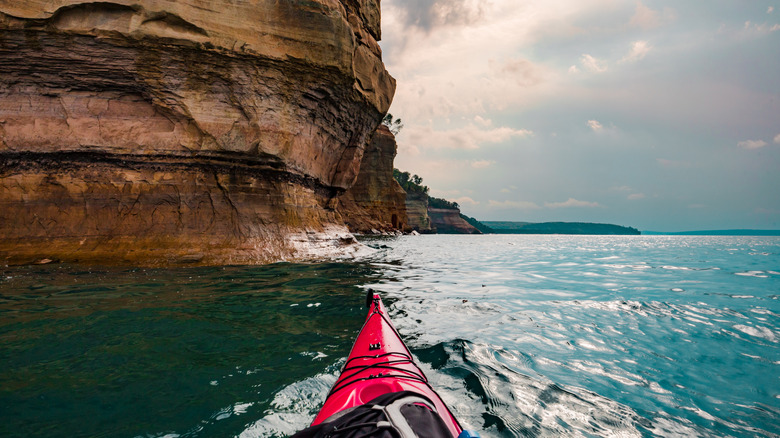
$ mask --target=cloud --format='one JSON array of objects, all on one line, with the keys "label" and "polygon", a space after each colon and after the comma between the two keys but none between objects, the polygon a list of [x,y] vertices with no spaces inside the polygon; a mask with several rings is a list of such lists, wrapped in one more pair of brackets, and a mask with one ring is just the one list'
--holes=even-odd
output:
[{"label": "cloud", "polygon": [[682,161],[673,160],[661,158],[656,159],[658,164],[662,167],[669,169],[686,168],[690,167],[690,163]]},{"label": "cloud", "polygon": [[525,138],[533,135],[532,131],[524,129],[517,129],[505,127],[486,129],[472,124],[448,130],[436,130],[431,126],[408,126],[405,132],[408,136],[403,140],[418,148],[479,149],[483,144],[500,143],[515,138]]},{"label": "cloud", "polygon": [[488,127],[492,126],[492,121],[489,119],[485,119],[478,115],[474,116],[474,121],[480,126],[484,127]]},{"label": "cloud", "polygon": [[749,20],[744,23],[744,29],[747,31],[753,31],[757,33],[762,34],[771,33],[780,30],[780,24],[776,24],[770,25],[766,23],[759,24],[750,22]]},{"label": "cloud", "polygon": [[628,196],[628,200],[640,200],[645,198],[646,196],[645,194],[641,193],[635,193]]},{"label": "cloud", "polygon": [[663,11],[656,11],[644,5],[641,1],[637,1],[635,11],[629,23],[630,26],[637,27],[647,30],[659,27],[675,19],[676,17],[676,12],[670,8],[664,8]]},{"label": "cloud", "polygon": [[623,63],[626,62],[634,62],[643,59],[652,48],[646,41],[637,41],[633,43],[631,51],[623,58],[619,62]]},{"label": "cloud", "polygon": [[490,166],[495,163],[494,162],[486,160],[479,160],[471,163],[471,167],[478,169],[482,169]]},{"label": "cloud", "polygon": [[775,136],[773,140],[775,144],[780,144],[780,134],[779,134]]},{"label": "cloud", "polygon": [[[499,74],[513,79],[518,84],[522,86],[528,87],[540,84],[544,78],[540,68],[530,61],[526,59],[513,59],[504,63],[497,69]],[[495,64],[491,62],[490,64]]]},{"label": "cloud", "polygon": [[772,14],[774,10],[774,7],[773,6],[769,6],[767,10],[767,14]]},{"label": "cloud", "polygon": [[472,206],[481,204],[477,201],[476,201],[470,197],[464,196],[465,197],[461,197],[450,200],[457,203],[461,206],[468,205],[472,205]]},{"label": "cloud", "polygon": [[637,1],[635,12],[630,21],[630,25],[646,29],[651,29],[659,26],[660,22],[659,13],[644,5],[641,1]]},{"label": "cloud", "polygon": [[543,205],[548,208],[590,208],[601,207],[601,205],[595,202],[590,202],[577,200],[573,198],[569,198],[567,201],[561,202],[548,202]]},{"label": "cloud", "polygon": [[532,202],[522,201],[501,201],[489,200],[488,206],[492,208],[503,209],[514,209],[533,210],[537,210],[541,208],[538,205]]},{"label": "cloud", "polygon": [[599,122],[595,120],[588,120],[587,125],[595,132],[599,132],[603,130],[603,125]]},{"label": "cloud", "polygon": [[603,73],[607,71],[607,66],[604,62],[588,54],[583,54],[581,58],[581,64],[588,70],[595,73]]},{"label": "cloud", "polygon": [[568,70],[569,73],[571,74],[575,74],[579,73],[579,70],[577,66],[575,65],[571,65]]},{"label": "cloud", "polygon": [[768,143],[762,140],[746,140],[738,143],[738,147],[743,149],[750,150],[754,150],[759,149],[765,147]]},{"label": "cloud", "polygon": [[456,25],[469,25],[478,22],[484,16],[485,3],[480,1],[466,0],[398,0],[393,3],[400,10],[404,23],[408,26],[413,26],[428,32],[437,27]]}]

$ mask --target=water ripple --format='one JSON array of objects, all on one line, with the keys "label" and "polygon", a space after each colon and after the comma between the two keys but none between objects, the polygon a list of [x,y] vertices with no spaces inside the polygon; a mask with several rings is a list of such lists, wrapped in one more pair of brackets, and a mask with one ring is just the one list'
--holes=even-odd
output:
[{"label": "water ripple", "polygon": [[[391,311],[401,331],[415,348],[442,348],[448,359],[433,371],[455,377],[464,384],[447,389],[458,410],[472,425],[486,429],[486,436],[553,436],[562,435],[633,436],[658,435],[717,436],[776,436],[780,431],[780,416],[776,408],[780,395],[780,305],[777,293],[780,288],[780,238],[519,236],[420,236],[390,240],[386,257],[399,261],[373,286],[393,297]],[[456,401],[480,398],[481,410]]]}]

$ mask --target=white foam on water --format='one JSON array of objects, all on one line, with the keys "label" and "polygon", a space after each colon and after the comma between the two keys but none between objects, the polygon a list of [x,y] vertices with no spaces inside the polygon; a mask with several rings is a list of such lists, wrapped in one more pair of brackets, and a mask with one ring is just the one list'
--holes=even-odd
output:
[{"label": "white foam on water", "polygon": [[288,261],[344,260],[367,256],[376,252],[376,250],[357,241],[345,226],[329,225],[320,230],[308,230],[288,235],[286,241],[287,245],[293,250],[293,255],[284,259]]}]

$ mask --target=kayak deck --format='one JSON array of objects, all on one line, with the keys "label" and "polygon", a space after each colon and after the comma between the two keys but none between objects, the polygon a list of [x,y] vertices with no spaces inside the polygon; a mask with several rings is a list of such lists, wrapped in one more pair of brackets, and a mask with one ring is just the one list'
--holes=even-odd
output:
[{"label": "kayak deck", "polygon": [[369,310],[366,320],[355,342],[339,377],[330,392],[323,407],[313,421],[312,425],[320,424],[336,413],[366,403],[383,394],[401,391],[411,391],[425,396],[432,401],[438,413],[454,437],[461,433],[462,428],[438,395],[431,387],[423,372],[414,362],[411,354],[387,316],[386,311],[379,295],[371,293],[368,298]]}]

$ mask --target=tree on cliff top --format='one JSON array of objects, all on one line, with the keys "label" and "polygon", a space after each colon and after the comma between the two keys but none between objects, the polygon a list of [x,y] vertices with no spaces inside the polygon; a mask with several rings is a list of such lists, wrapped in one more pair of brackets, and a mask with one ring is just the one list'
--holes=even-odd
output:
[{"label": "tree on cliff top", "polygon": [[400,118],[393,120],[393,115],[389,113],[385,115],[381,123],[388,127],[389,130],[396,136],[404,126]]},{"label": "tree on cliff top", "polygon": [[414,192],[427,194],[430,189],[426,186],[422,185],[423,179],[417,175],[412,175],[408,172],[402,172],[394,167],[393,172],[393,177],[407,193]]},{"label": "tree on cliff top", "polygon": [[[424,179],[417,175],[412,175],[408,172],[401,172],[400,170],[393,168],[393,174],[394,178],[404,190],[408,193],[414,192],[418,193],[422,193],[427,195],[429,191],[429,187],[422,184]],[[450,209],[459,209],[459,205],[457,202],[453,202],[440,198],[428,196],[428,205],[433,208]]]},{"label": "tree on cliff top", "polygon": [[457,202],[453,202],[440,198],[433,197],[429,197],[429,207],[433,208],[448,209],[459,209],[459,205]]}]

